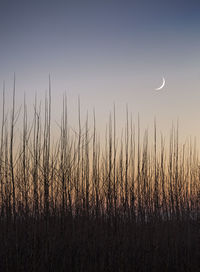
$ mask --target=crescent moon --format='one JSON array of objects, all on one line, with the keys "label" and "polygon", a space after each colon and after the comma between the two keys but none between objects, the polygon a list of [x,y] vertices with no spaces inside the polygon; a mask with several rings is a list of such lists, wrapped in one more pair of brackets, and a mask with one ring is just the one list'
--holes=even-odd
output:
[{"label": "crescent moon", "polygon": [[165,85],[165,78],[163,76],[163,82],[161,86],[154,90],[158,91],[162,89]]}]

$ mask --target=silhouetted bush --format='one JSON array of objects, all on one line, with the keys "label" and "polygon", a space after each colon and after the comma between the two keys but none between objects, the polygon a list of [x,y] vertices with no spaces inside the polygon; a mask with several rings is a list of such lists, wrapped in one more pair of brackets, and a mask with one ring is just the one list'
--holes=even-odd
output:
[{"label": "silhouetted bush", "polygon": [[104,141],[99,139],[94,113],[93,129],[89,129],[88,117],[82,127],[80,112],[80,101],[78,107],[78,132],[69,128],[66,97],[63,98],[63,112],[60,125],[60,136],[54,144],[51,138],[51,86],[49,81],[49,95],[45,100],[44,122],[41,118],[41,109],[35,99],[33,121],[28,125],[27,108],[25,99],[23,109],[23,122],[20,137],[14,146],[14,141],[16,122],[20,113],[15,109],[15,86],[13,94],[13,104],[10,121],[5,111],[5,101],[3,92],[0,152],[0,210],[1,214],[0,227],[0,271],[198,271],[198,267],[200,239],[199,227],[200,173],[198,156],[196,146],[190,143],[181,145],[178,139],[178,128],[172,127],[169,142],[170,147],[166,148],[164,137],[158,135],[155,121],[154,126],[153,144],[150,142],[147,129],[141,137],[139,117],[136,128],[127,111],[125,128],[120,138],[116,133],[115,106],[110,118]]}]

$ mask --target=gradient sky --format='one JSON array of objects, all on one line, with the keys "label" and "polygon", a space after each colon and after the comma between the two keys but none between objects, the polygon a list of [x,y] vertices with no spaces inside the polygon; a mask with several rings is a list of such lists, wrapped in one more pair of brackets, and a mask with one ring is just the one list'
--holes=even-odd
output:
[{"label": "gradient sky", "polygon": [[[68,98],[72,120],[77,116],[77,98],[80,94],[83,116],[87,109],[91,112],[95,106],[98,122],[104,124],[115,101],[119,123],[121,117],[125,112],[125,106],[127,102],[129,109],[135,116],[140,112],[141,120],[145,126],[153,124],[153,116],[157,116],[158,124],[161,130],[169,130],[172,120],[179,118],[181,133],[188,136],[200,136],[200,44],[200,1],[188,0],[137,0],[133,1],[101,0],[85,1],[37,0],[30,1],[14,0],[0,0],[0,83],[6,82],[6,95],[9,102],[12,91],[13,76],[16,72],[17,98],[18,106],[21,102],[26,91],[27,102],[31,104],[36,90],[39,97],[44,98],[45,91],[48,87],[48,74],[51,73],[54,120],[59,120],[62,97],[65,90]],[[166,85],[162,91],[157,93],[153,90],[162,84],[162,76],[166,77]]]}]

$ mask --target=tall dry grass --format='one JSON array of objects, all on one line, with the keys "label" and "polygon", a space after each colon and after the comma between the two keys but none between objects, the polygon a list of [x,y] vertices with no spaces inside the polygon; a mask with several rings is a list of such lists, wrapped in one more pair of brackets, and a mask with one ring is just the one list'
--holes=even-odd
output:
[{"label": "tall dry grass", "polygon": [[[78,131],[72,130],[68,124],[67,98],[63,97],[62,115],[59,127],[59,138],[52,140],[51,135],[51,83],[49,78],[49,91],[46,97],[43,116],[41,106],[35,97],[33,120],[28,124],[27,107],[25,98],[21,113],[15,108],[15,81],[13,93],[13,103],[10,117],[5,110],[5,86],[2,97],[2,116],[0,136],[0,187],[1,239],[0,254],[2,271],[21,271],[31,265],[32,271],[55,271],[55,266],[60,271],[125,271],[158,271],[162,266],[165,271],[196,271],[198,264],[198,250],[200,245],[198,229],[199,225],[200,191],[200,165],[196,146],[190,142],[182,144],[179,142],[178,125],[171,128],[169,143],[158,131],[155,119],[152,137],[147,130],[142,134],[140,130],[140,120],[138,115],[137,125],[135,125],[127,106],[125,126],[120,135],[116,134],[117,123],[115,106],[110,114],[104,141],[100,140],[96,122],[95,111],[93,115],[93,124],[89,126],[88,115],[83,125],[81,121],[80,99],[78,102]],[[23,119],[18,145],[14,147],[14,140],[17,122],[21,115]]]}]

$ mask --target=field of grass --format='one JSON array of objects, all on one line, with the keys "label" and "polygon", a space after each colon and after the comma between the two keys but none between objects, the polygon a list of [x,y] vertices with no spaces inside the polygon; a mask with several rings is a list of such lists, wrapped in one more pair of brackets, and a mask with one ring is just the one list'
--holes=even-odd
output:
[{"label": "field of grass", "polygon": [[[168,141],[159,133],[154,121],[153,135],[148,135],[148,130],[141,134],[139,117],[136,126],[133,122],[128,111],[124,128],[119,136],[116,132],[115,107],[110,115],[104,140],[100,140],[94,114],[93,123],[89,125],[88,118],[81,124],[80,105],[78,109],[78,131],[69,128],[66,98],[63,98],[63,113],[59,128],[60,134],[56,141],[51,138],[51,93],[49,88],[49,94],[45,101],[45,107],[43,112],[35,99],[32,121],[28,123],[26,102],[22,107],[20,114],[23,120],[21,128],[17,128],[17,121],[19,112],[15,107],[15,89],[13,93],[13,105],[11,111],[11,115],[6,113],[5,106],[4,92],[1,101],[2,115],[0,136],[0,271],[164,271],[199,271],[200,247],[200,164],[197,150],[195,145],[191,143],[183,144],[179,143],[178,126],[172,127]],[[20,136],[15,139],[17,129]]]}]

